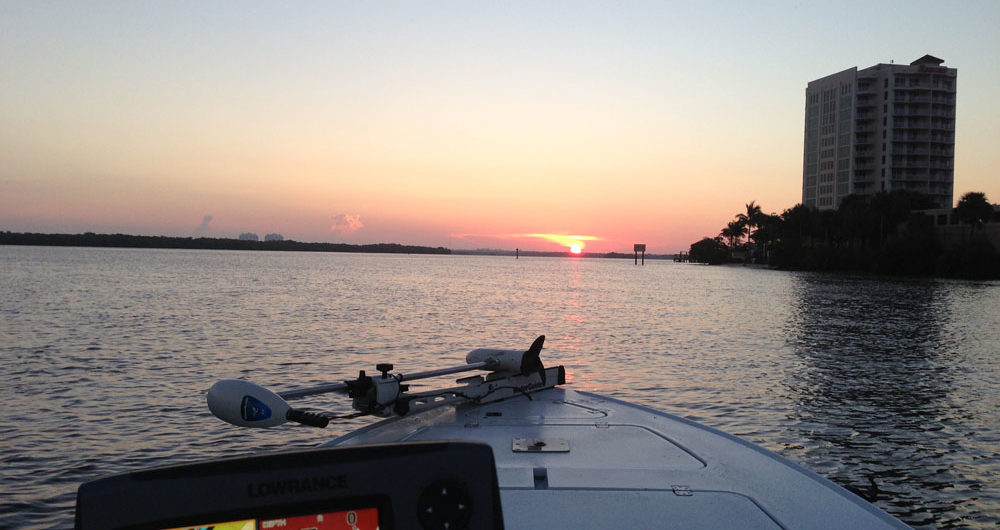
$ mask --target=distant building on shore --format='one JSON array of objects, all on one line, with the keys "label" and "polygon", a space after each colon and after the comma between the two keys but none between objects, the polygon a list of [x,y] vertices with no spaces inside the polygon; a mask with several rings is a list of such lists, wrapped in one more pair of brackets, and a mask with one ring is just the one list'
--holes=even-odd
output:
[{"label": "distant building on shore", "polygon": [[260,241],[259,236],[255,233],[241,233],[238,239],[244,241]]},{"label": "distant building on shore", "polygon": [[802,204],[821,209],[837,209],[845,196],[852,194],[871,195],[881,191],[906,190],[920,192],[933,197],[939,208],[951,208],[953,204],[956,87],[957,69],[942,66],[943,60],[928,54],[909,64],[879,64],[860,70],[856,67],[809,82],[806,88]]},{"label": "distant building on shore", "polygon": [[266,234],[264,238],[264,241],[283,241],[284,239],[283,235],[276,233],[269,233],[271,234]]},{"label": "distant building on shore", "polygon": [[974,227],[960,219],[955,208],[947,208],[932,210],[922,210],[917,213],[929,216],[933,219],[935,233],[939,241],[946,245],[953,245],[963,243],[974,237],[983,237],[995,247],[1000,249],[1000,205],[992,205],[993,213],[989,218],[983,219],[981,224]]}]

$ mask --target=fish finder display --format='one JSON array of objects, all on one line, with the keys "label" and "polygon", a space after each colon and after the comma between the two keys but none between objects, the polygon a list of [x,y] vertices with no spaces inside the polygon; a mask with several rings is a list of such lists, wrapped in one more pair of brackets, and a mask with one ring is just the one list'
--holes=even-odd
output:
[{"label": "fish finder display", "polygon": [[503,528],[499,490],[492,448],[487,444],[468,442],[422,441],[401,443],[303,449],[251,455],[159,467],[113,475],[85,483],[78,489],[75,530],[342,530],[478,529]]},{"label": "fish finder display", "polygon": [[335,530],[376,530],[379,526],[377,508],[364,508],[366,509],[349,510],[288,517],[280,517],[264,519],[250,519],[175,527],[166,530]]}]

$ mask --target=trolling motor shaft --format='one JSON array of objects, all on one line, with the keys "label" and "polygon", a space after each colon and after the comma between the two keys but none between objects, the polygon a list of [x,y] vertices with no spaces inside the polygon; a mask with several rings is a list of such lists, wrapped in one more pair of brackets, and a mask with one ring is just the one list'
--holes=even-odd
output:
[{"label": "trolling motor shaft", "polygon": [[[376,366],[381,375],[369,377],[362,369],[356,379],[341,383],[327,384],[275,393],[259,385],[243,380],[221,380],[209,389],[207,397],[208,405],[213,414],[231,424],[246,427],[271,427],[290,421],[324,428],[330,420],[327,415],[292,408],[285,400],[323,393],[337,392],[345,393],[352,398],[352,408],[361,413],[381,416],[404,415],[411,411],[452,402],[465,401],[485,402],[503,399],[519,393],[526,395],[530,392],[565,383],[565,373],[562,366],[545,370],[539,356],[545,337],[540,335],[527,351],[492,349],[479,349],[471,351],[466,358],[467,364],[411,374],[392,374],[393,364],[381,363]],[[402,382],[463,372],[478,369],[489,370],[491,374],[464,378],[458,381],[462,386],[409,394],[409,386]]]}]

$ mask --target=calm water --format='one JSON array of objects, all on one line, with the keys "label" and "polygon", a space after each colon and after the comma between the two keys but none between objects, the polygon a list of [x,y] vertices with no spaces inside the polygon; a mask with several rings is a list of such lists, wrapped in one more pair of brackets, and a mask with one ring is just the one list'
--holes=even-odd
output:
[{"label": "calm water", "polygon": [[[526,347],[537,334],[547,334],[545,362],[566,365],[571,384],[685,416],[757,442],[867,496],[886,510],[914,526],[996,527],[1000,520],[1000,282],[885,280],[649,261],[641,268],[626,260],[521,259],[465,256],[414,256],[15,247],[0,247],[0,353],[4,376],[0,391],[0,527],[71,526],[76,487],[85,480],[140,467],[317,443],[366,423],[363,419],[321,430],[290,426],[264,431],[238,430],[212,418],[204,403],[204,392],[216,379],[242,376],[278,389],[348,378],[385,360],[408,372],[462,363],[466,352],[477,347]],[[347,413],[349,404],[316,398],[307,404]]]}]

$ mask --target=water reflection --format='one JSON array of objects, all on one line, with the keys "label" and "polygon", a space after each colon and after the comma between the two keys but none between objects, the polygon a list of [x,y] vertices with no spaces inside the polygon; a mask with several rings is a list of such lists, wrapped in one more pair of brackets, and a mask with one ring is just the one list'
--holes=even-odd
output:
[{"label": "water reflection", "polygon": [[[955,344],[947,330],[951,317],[948,291],[941,283],[909,281],[875,281],[868,278],[803,276],[795,278],[792,316],[788,335],[800,363],[789,371],[785,382],[795,406],[791,419],[800,445],[790,445],[786,452],[843,485],[850,487],[913,525],[948,522],[947,514],[975,494],[952,469],[966,457],[964,417],[950,400],[956,381]],[[951,501],[942,501],[941,491],[952,491]]]}]

